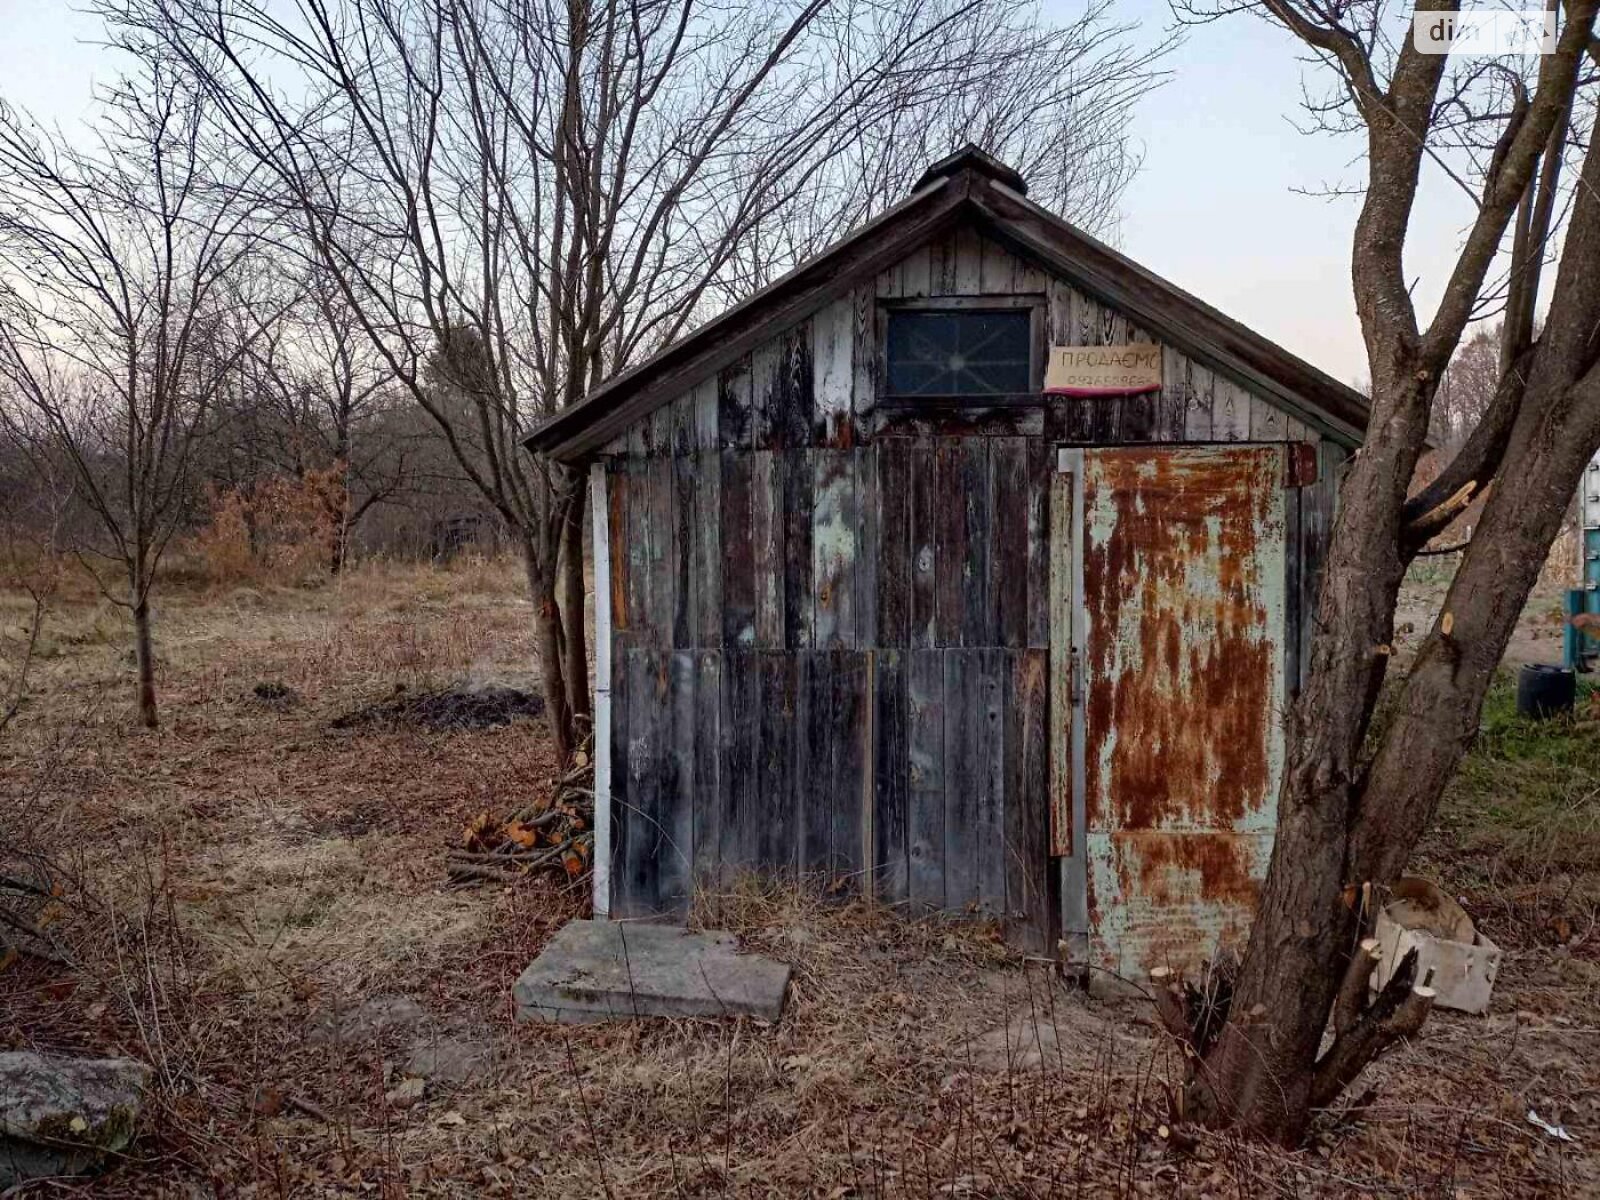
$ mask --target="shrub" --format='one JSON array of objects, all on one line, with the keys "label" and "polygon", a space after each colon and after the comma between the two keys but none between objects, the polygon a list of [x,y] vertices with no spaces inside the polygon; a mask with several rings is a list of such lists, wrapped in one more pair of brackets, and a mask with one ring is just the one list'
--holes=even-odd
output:
[{"label": "shrub", "polygon": [[272,580],[305,583],[320,578],[337,567],[347,503],[341,463],[308,471],[299,476],[274,476],[232,490],[211,489],[209,522],[195,536],[193,550],[204,563],[210,580],[217,585]]}]

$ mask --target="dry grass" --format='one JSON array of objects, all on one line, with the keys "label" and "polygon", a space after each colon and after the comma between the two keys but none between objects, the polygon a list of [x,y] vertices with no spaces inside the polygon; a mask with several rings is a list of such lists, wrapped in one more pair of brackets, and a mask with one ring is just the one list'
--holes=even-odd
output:
[{"label": "dry grass", "polygon": [[[1600,1133],[1593,928],[1572,928],[1559,948],[1537,920],[1494,916],[1494,897],[1512,886],[1549,889],[1523,855],[1467,897],[1473,913],[1509,951],[1495,1010],[1486,1020],[1437,1015],[1420,1039],[1372,1072],[1378,1095],[1359,1115],[1328,1115],[1309,1151],[1291,1155],[1180,1129],[1171,1122],[1166,1084],[1178,1067],[1140,1006],[1102,1007],[1004,949],[986,928],[904,921],[871,906],[744,884],[702,899],[696,916],[795,966],[795,990],[780,1023],[667,1021],[573,1028],[517,1027],[508,1008],[515,975],[584,900],[541,879],[509,888],[445,889],[444,852],[477,811],[508,809],[548,789],[553,769],[540,725],[445,733],[376,726],[333,732],[333,718],[392,692],[469,678],[531,681],[527,612],[510,566],[474,562],[446,571],[377,563],[317,589],[168,590],[156,624],[165,726],[152,736],[133,727],[119,618],[79,591],[51,619],[35,698],[0,746],[0,780],[12,834],[48,851],[73,878],[52,928],[75,967],[25,960],[0,973],[0,1046],[136,1054],[159,1068],[160,1101],[135,1154],[98,1181],[42,1188],[38,1194],[286,1196],[707,1195],[1583,1195],[1600,1186],[1591,1149]],[[1460,792],[1430,853],[1447,874],[1482,863],[1489,824]],[[318,1038],[333,1015],[376,995],[411,997],[423,1020],[329,1043]],[[413,1053],[436,1044],[469,1048],[475,1061],[463,1083],[435,1081],[416,1103],[396,1090]],[[1526,1123],[1526,1106],[1571,1127],[1579,1143],[1555,1143]],[[282,683],[293,696],[266,704],[253,693],[257,682]],[[1513,788],[1511,769],[1477,789]]]}]

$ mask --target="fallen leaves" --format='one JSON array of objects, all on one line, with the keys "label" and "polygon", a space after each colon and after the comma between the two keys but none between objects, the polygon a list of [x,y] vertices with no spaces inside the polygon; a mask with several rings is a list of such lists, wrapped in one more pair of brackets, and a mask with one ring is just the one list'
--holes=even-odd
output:
[{"label": "fallen leaves", "polygon": [[426,1080],[414,1077],[408,1077],[384,1095],[385,1101],[390,1107],[403,1110],[408,1109],[423,1099],[427,1087]]}]

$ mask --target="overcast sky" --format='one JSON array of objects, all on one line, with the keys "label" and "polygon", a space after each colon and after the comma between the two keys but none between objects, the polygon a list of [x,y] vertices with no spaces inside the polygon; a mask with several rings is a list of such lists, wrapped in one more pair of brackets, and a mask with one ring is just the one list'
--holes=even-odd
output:
[{"label": "overcast sky", "polygon": [[[1325,76],[1298,60],[1295,45],[1283,33],[1253,18],[1237,17],[1189,31],[1186,43],[1169,62],[1174,78],[1139,111],[1135,135],[1145,148],[1145,166],[1126,198],[1121,247],[1128,255],[1348,383],[1367,375],[1349,282],[1350,238],[1358,201],[1305,195],[1303,191],[1360,181],[1359,143],[1296,131],[1303,78],[1324,90]],[[61,0],[0,0],[0,94],[46,119],[72,125],[87,113],[97,76],[104,83],[115,69],[111,54],[95,45],[100,26]],[[1426,314],[1467,219],[1470,208],[1448,183],[1436,178],[1424,190],[1408,251],[1420,309]],[[1171,20],[1166,0],[1119,0],[1118,16],[1139,23],[1152,43]],[[1043,0],[1066,11],[1074,0]]]}]

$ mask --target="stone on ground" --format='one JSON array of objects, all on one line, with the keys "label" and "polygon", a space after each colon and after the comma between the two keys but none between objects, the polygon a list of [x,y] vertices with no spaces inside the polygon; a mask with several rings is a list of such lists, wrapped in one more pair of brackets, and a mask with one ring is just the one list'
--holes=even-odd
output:
[{"label": "stone on ground", "polygon": [[747,1015],[775,1022],[781,1014],[790,974],[790,966],[757,955],[740,953],[735,938],[727,933],[692,933],[681,927],[584,920],[574,920],[561,929],[516,982],[514,993],[519,1019],[576,1022],[645,1016],[696,1017]]},{"label": "stone on ground", "polygon": [[411,1028],[425,1021],[427,1014],[416,1001],[404,996],[381,994],[369,998],[352,1007],[336,1008],[322,1014],[311,1024],[306,1039],[313,1044],[358,1044],[370,1042],[391,1030]]},{"label": "stone on ground", "polygon": [[492,1064],[493,1054],[491,1046],[475,1040],[447,1035],[420,1038],[413,1042],[411,1052],[404,1069],[407,1075],[452,1084],[464,1083],[488,1070]]},{"label": "stone on ground", "polygon": [[81,1173],[99,1165],[107,1155],[123,1151],[132,1141],[152,1071],[145,1064],[125,1058],[89,1059],[44,1055],[31,1052],[0,1052],[0,1189],[23,1181]]}]

